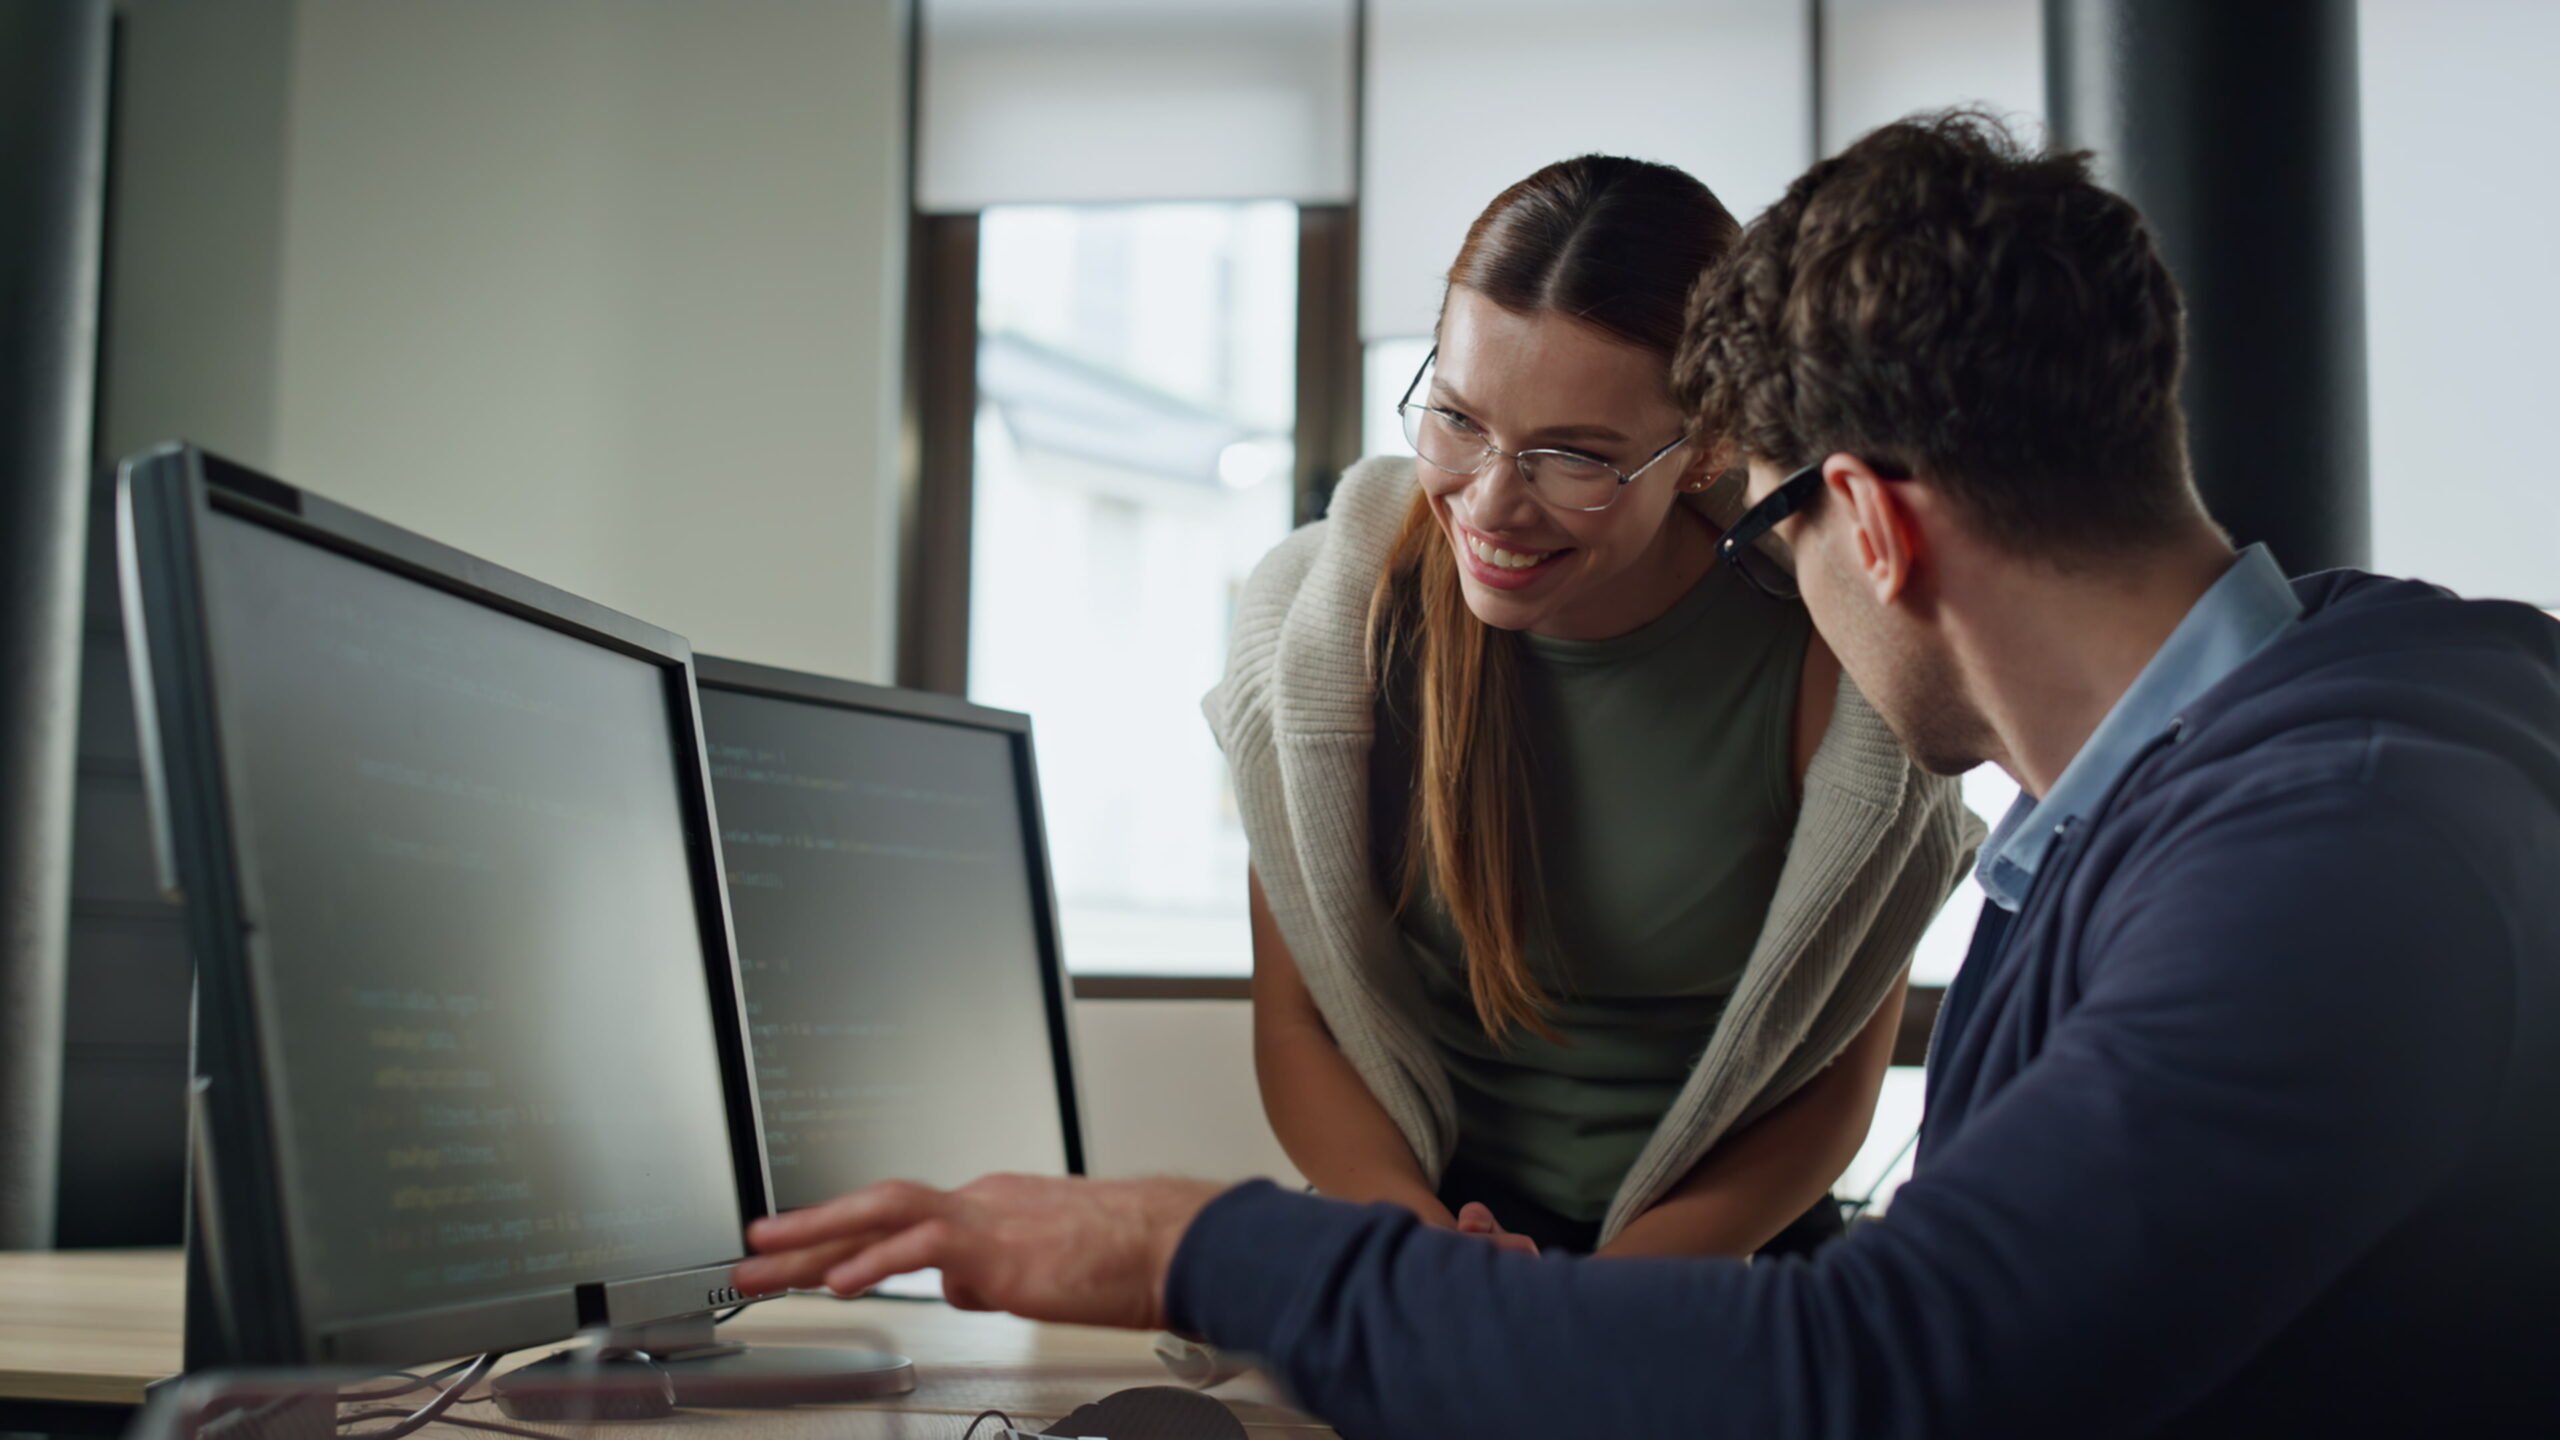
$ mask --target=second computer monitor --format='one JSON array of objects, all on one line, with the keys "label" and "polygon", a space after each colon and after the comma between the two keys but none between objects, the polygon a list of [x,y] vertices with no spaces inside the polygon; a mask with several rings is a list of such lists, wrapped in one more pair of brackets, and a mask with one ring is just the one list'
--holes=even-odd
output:
[{"label": "second computer monitor", "polygon": [[778,1209],[804,1206],[884,1178],[954,1185],[988,1172],[1082,1173],[1083,1160],[1068,1036],[1066,1001],[1027,718],[951,700],[702,656],[697,677]]}]

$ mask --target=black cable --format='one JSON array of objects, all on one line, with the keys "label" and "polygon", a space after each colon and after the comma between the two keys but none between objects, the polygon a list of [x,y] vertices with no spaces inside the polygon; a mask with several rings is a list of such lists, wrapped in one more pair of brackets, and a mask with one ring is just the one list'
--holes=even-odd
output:
[{"label": "black cable", "polygon": [[[424,1405],[403,1416],[394,1407],[339,1417],[338,1434],[346,1440],[399,1440],[436,1421],[457,1403],[464,1394],[487,1378],[500,1357],[500,1352],[489,1352],[468,1363],[457,1378]],[[361,1431],[346,1428],[351,1424],[364,1419],[387,1418],[398,1416],[396,1423],[377,1430]]]},{"label": "black cable", "polygon": [[[331,1397],[333,1410],[349,1405],[396,1398],[455,1376],[476,1362],[465,1359],[424,1376],[405,1371],[394,1370],[368,1375],[368,1379],[396,1378],[404,1383],[376,1389],[338,1392]],[[248,1410],[228,1412],[208,1422],[201,1431],[231,1430],[265,1421],[322,1392],[314,1391],[309,1394],[291,1395]],[[403,1413],[394,1407],[371,1413],[397,1417]],[[342,1427],[355,1416],[341,1415],[336,1423]]]},{"label": "black cable", "polygon": [[999,1410],[990,1409],[982,1412],[972,1419],[968,1428],[962,1436],[962,1440],[975,1440],[980,1426],[990,1418],[999,1420],[1007,1431],[1015,1431],[1019,1428],[1010,1416]]},{"label": "black cable", "polygon": [[[559,1440],[559,1435],[497,1421],[447,1414],[435,1420],[439,1425],[500,1433],[535,1440]],[[382,1408],[352,1412],[342,1417],[342,1422],[405,1416],[396,1406]]]},{"label": "black cable", "polygon": [[389,1371],[376,1378],[396,1378],[406,1383],[380,1389],[341,1392],[337,1400],[340,1405],[369,1403],[397,1398],[445,1381],[469,1367],[474,1361],[464,1360],[424,1376],[405,1371]]},{"label": "black cable", "polygon": [[440,1423],[451,1426],[523,1437],[528,1437],[532,1440],[558,1440],[558,1435],[498,1421],[448,1415]]}]

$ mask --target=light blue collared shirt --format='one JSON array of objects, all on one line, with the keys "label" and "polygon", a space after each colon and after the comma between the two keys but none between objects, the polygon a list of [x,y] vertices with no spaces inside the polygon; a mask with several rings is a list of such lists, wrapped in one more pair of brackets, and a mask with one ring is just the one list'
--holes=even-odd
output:
[{"label": "light blue collared shirt", "polygon": [[1977,880],[1990,900],[2013,913],[2021,905],[2051,844],[2066,823],[2084,817],[2105,799],[2134,760],[2176,721],[2179,712],[2292,627],[2302,611],[2300,601],[2265,546],[2244,549],[2230,569],[2198,601],[2088,739],[2042,799],[2022,794],[1989,837],[1977,867]]}]

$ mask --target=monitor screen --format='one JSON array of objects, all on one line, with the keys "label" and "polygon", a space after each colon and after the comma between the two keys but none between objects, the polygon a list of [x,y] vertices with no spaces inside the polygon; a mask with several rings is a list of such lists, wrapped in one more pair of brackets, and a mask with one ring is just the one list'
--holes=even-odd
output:
[{"label": "monitor screen", "polygon": [[1052,1019],[1054,968],[1021,755],[1028,736],[950,721],[720,688],[705,680],[700,695],[777,1208],[804,1206],[885,1177],[954,1185],[996,1170],[1062,1173],[1070,1166],[1069,1118]]},{"label": "monitor screen", "polygon": [[681,673],[224,512],[207,512],[199,536],[212,679],[230,762],[227,778],[285,1223],[305,1323],[316,1333],[394,1315],[717,1263],[740,1254],[741,1215],[711,987],[726,968],[708,966],[682,781],[699,763],[676,724]]}]

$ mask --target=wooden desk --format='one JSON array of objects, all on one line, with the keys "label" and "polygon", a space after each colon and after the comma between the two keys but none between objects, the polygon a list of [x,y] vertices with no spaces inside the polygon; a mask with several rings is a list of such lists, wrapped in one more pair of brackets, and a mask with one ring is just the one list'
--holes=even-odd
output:
[{"label": "wooden desk", "polygon": [[[760,1440],[850,1440],[868,1434],[958,1438],[972,1415],[997,1408],[1036,1428],[1103,1394],[1133,1386],[1172,1383],[1141,1334],[959,1312],[939,1303],[876,1299],[848,1302],[793,1296],[757,1305],[722,1330],[758,1344],[847,1345],[893,1350],[914,1360],[918,1382],[915,1392],[878,1401],[786,1411],[686,1412],[687,1430],[709,1424]],[[145,1387],[178,1371],[183,1351],[183,1264],[176,1251],[0,1253],[0,1430],[107,1429],[141,1403]],[[1284,1404],[1264,1377],[1249,1374],[1216,1390],[1258,1438],[1309,1440],[1332,1433]],[[437,1426],[424,1433],[445,1440],[486,1440],[473,1432]]]}]

